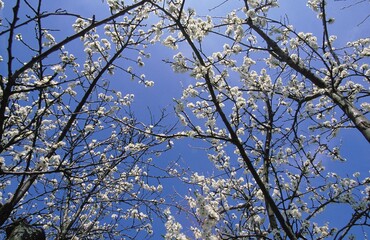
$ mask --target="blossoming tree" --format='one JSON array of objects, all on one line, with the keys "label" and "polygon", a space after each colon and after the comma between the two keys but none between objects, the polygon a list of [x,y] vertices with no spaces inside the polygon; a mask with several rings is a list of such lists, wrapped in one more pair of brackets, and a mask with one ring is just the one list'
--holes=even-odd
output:
[{"label": "blossoming tree", "polygon": [[[86,16],[69,10],[51,9],[40,0],[34,3],[24,0],[14,0],[4,5],[10,15],[4,17],[0,34],[8,49],[2,51],[0,97],[0,230],[24,219],[44,230],[48,238],[65,239],[129,238],[142,239],[163,235],[165,239],[335,239],[363,237],[369,229],[369,178],[358,172],[336,172],[346,162],[356,161],[341,153],[341,145],[351,140],[344,138],[344,131],[359,132],[364,145],[370,143],[369,98],[370,69],[369,64],[370,40],[366,35],[342,45],[347,36],[331,36],[331,27],[336,24],[330,14],[334,4],[323,0],[308,0],[306,10],[315,18],[315,32],[305,32],[304,26],[291,24],[282,1],[272,0],[216,1],[197,2],[189,0],[109,0],[105,2],[106,10]],[[165,127],[164,115],[155,116],[148,122],[139,121],[132,109],[133,96],[129,91],[124,94],[111,84],[119,73],[147,87],[154,86],[139,70],[145,68],[144,60],[156,44],[162,44],[170,49],[161,53],[163,67],[169,66],[189,82],[181,96],[174,100],[174,117],[169,121],[182,123],[177,128]],[[209,159],[186,159],[187,167],[176,165],[160,168],[156,158],[163,151],[177,149],[178,139],[190,139],[195,144],[200,143]],[[164,219],[165,232],[153,233],[153,222],[158,216],[157,225]],[[166,189],[160,183],[169,177],[176,178],[177,185]],[[196,168],[200,164],[209,165],[209,172],[203,173]],[[340,221],[332,213],[339,209],[344,209]],[[357,27],[366,29],[366,18]],[[69,20],[72,30],[64,29]],[[205,13],[203,3],[209,4]],[[64,19],[60,26],[57,19]]]},{"label": "blossoming tree", "polygon": [[[142,65],[145,54],[143,46],[149,41],[152,32],[141,29],[141,23],[152,10],[142,0],[127,6],[111,0],[106,7],[105,17],[102,10],[98,16],[88,16],[51,6],[43,1],[17,1],[6,1],[0,35],[7,48],[1,49],[0,109],[0,225],[3,232],[22,221],[41,228],[45,231],[47,239],[90,239],[122,237],[131,238],[143,238],[152,233],[151,218],[156,214],[161,217],[158,206],[163,201],[159,197],[162,188],[158,181],[154,182],[155,176],[148,176],[147,169],[151,161],[148,155],[166,150],[159,147],[160,141],[153,136],[145,135],[145,131],[155,132],[156,128],[165,133],[159,124],[164,116],[158,116],[146,125],[138,121],[130,108],[134,97],[127,88],[125,94],[112,88],[109,79],[114,73],[121,72],[123,85],[125,78],[136,80],[144,86],[154,85],[137,71],[122,68],[128,64]],[[66,28],[66,21],[71,24]]]},{"label": "blossoming tree", "polygon": [[[225,1],[211,10],[218,13],[214,16],[197,15],[198,8],[185,1],[168,1],[168,5],[154,4],[161,12],[162,20],[159,27],[163,34],[163,43],[172,49],[187,49],[187,53],[177,52],[169,62],[176,73],[189,73],[194,81],[184,89],[182,97],[177,100],[177,115],[184,126],[188,136],[209,141],[208,157],[217,169],[212,175],[195,172],[182,181],[194,185],[185,197],[189,204],[188,213],[195,224],[191,226],[192,238],[201,239],[314,239],[330,238],[339,239],[366,234],[369,218],[369,178],[348,172],[343,176],[326,169],[324,162],[346,160],[341,156],[338,136],[343,128],[361,132],[364,142],[370,142],[369,104],[368,100],[370,76],[369,61],[370,39],[365,37],[349,42],[343,46],[336,42],[337,37],[330,35],[330,24],[335,21],[329,14],[330,8],[325,0],[308,0],[307,5],[317,16],[316,25],[319,30],[315,33],[300,31],[300,26],[289,25],[289,18],[276,17],[274,9],[279,8],[279,0],[246,0],[235,3]],[[175,224],[175,217],[169,213],[168,239],[185,239],[187,234],[181,231],[181,223]],[[338,206],[345,211],[345,221],[338,223],[329,208],[333,206]]]}]

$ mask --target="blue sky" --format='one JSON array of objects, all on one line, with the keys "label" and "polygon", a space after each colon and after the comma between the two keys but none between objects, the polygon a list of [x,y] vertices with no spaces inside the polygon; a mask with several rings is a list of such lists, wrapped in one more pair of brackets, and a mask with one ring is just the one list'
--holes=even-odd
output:
[{"label": "blue sky", "polygon": [[[169,123],[177,121],[173,109],[174,103],[173,98],[180,98],[181,94],[182,84],[186,87],[192,80],[187,74],[174,74],[169,64],[164,64],[162,60],[171,58],[175,52],[162,46],[153,46],[148,51],[153,56],[145,61],[145,67],[137,70],[143,72],[147,77],[155,82],[154,88],[147,88],[119,74],[114,75],[111,79],[111,86],[124,93],[135,93],[133,108],[138,118],[144,120],[149,118],[148,108],[155,114],[166,108],[170,116],[167,120]],[[365,19],[369,12],[365,4],[357,5],[345,10],[340,10],[353,1],[330,1],[330,5],[334,8],[328,14],[334,16],[337,24],[331,25],[331,34],[338,35],[337,45],[342,47],[346,42],[356,39],[369,36],[370,20],[366,21],[359,26],[355,25]],[[337,140],[342,142],[342,154],[348,160],[345,164],[328,161],[324,163],[329,171],[340,172],[342,176],[358,171],[365,177],[369,174],[370,149],[367,141],[356,130],[343,130]],[[193,171],[197,171],[212,175],[213,170],[206,156],[206,152],[198,148],[205,146],[202,141],[184,140],[175,143],[174,150],[163,154],[159,160],[165,163],[179,159],[191,167]],[[281,1],[281,8],[274,10],[276,16],[287,14],[290,22],[299,31],[313,32],[322,35],[318,30],[320,25],[314,13],[305,7],[305,1],[287,0]],[[104,17],[109,12],[106,4],[99,0],[85,0],[73,1],[63,1],[63,8],[69,9],[73,12],[77,12],[84,16],[96,15],[97,19]],[[62,40],[66,34],[74,33],[71,25],[74,19],[69,22],[65,21],[64,17],[60,17],[60,21],[57,20],[50,24],[63,30],[55,34],[57,41]],[[201,14],[208,14],[208,9],[223,2],[222,0],[216,1],[191,1],[190,6],[197,9]],[[168,182],[163,185],[170,187],[169,194],[172,189],[171,185],[184,195],[188,190],[188,186],[179,186],[178,183]],[[66,46],[74,55],[82,57],[84,53],[80,50],[74,52],[73,47],[80,48],[79,43],[74,43]],[[212,10],[210,14],[225,14],[225,6]],[[60,1],[50,1],[50,9],[59,7]],[[11,15],[10,8],[6,8],[1,14],[5,17]],[[222,43],[215,42],[212,47],[222,47]],[[5,55],[5,48],[0,48],[0,55]],[[6,41],[3,37],[0,44],[5,47]],[[337,218],[337,212],[333,210],[333,218]],[[1,62],[0,68],[4,68],[6,62]],[[163,225],[159,224],[155,226],[163,230]],[[31,32],[30,36],[24,35],[24,39],[33,36]],[[189,52],[186,48],[180,49],[180,51]],[[30,59],[30,56],[25,56],[23,60]],[[19,53],[24,49],[15,49]],[[227,3],[227,8],[234,8]],[[11,4],[9,1],[4,4]],[[241,4],[241,0],[237,4]]]},{"label": "blue sky", "polygon": [[[360,172],[363,178],[369,175],[370,148],[368,143],[358,131],[352,129],[350,130],[342,130],[337,140],[342,145],[341,152],[343,156],[348,160],[345,163],[328,160],[323,161],[327,171],[334,172],[338,172],[342,177],[351,176],[355,172]],[[343,46],[348,42],[363,37],[369,36],[369,32],[365,30],[370,28],[370,20],[366,21],[359,26],[355,26],[360,22],[369,14],[368,9],[362,5],[355,6],[344,10],[343,7],[348,6],[348,2],[331,2],[329,3],[334,9],[330,8],[329,15],[334,17],[336,21],[334,25],[330,25],[330,33],[338,36],[337,42],[337,46]],[[188,75],[172,74],[168,66],[163,65],[160,71],[155,71],[154,78],[152,78],[156,83],[154,88],[141,90],[147,93],[146,99],[139,99],[141,94],[137,95],[136,103],[140,105],[142,104],[153,103],[150,99],[154,96],[153,101],[160,106],[167,106],[173,97],[179,96],[179,82],[187,83],[191,83],[192,79]],[[305,1],[286,0],[281,2],[281,7],[273,11],[277,17],[288,13],[290,23],[296,27],[297,31],[312,32],[321,37],[321,25],[315,14],[305,6]],[[175,159],[178,155],[187,165],[191,166],[193,171],[198,171],[207,175],[212,174],[212,168],[208,160],[203,152],[194,148],[189,153],[189,141],[183,142],[176,142],[174,150],[164,155],[164,158]],[[208,10],[212,5],[217,5],[224,1],[214,1],[211,5],[209,1],[195,1],[190,6],[196,9],[201,8],[197,12],[208,14],[220,15],[225,13],[225,8],[230,7],[228,2],[225,7],[218,8],[210,12]],[[336,205],[329,208],[325,219],[321,219],[322,223],[329,221],[336,221],[340,222],[347,219],[346,209]],[[152,66],[155,70],[156,63],[161,59],[171,57],[171,50],[168,50],[167,56],[160,51],[157,53],[152,51],[152,59],[148,60],[147,64],[149,73]],[[217,47],[223,47],[221,43],[214,42],[205,48],[209,48],[213,51],[217,51]],[[186,185],[182,191],[177,185],[178,192],[187,193]],[[191,146],[203,145],[196,141],[192,141]],[[180,51],[187,52],[188,50],[179,48]],[[163,91],[169,96],[163,96]],[[178,216],[180,220],[184,220],[183,217]],[[156,98],[161,95],[160,99]]]}]

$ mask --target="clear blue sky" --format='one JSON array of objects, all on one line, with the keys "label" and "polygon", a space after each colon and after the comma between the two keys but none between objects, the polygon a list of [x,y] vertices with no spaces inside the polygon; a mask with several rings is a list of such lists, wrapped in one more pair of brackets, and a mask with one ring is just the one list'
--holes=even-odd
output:
[{"label": "clear blue sky", "polygon": [[[112,86],[124,93],[135,93],[135,99],[133,108],[139,119],[146,120],[149,116],[148,107],[155,114],[160,112],[161,108],[168,108],[171,117],[167,121],[178,121],[172,110],[174,103],[172,98],[180,98],[182,85],[186,86],[191,80],[188,75],[173,74],[170,66],[163,63],[162,59],[171,59],[174,52],[162,46],[149,47],[152,58],[145,61],[146,65],[142,70],[149,79],[154,80],[155,84],[153,88],[146,88],[127,79],[122,79],[118,73],[112,77]],[[338,36],[338,45],[343,45],[347,42],[362,37],[369,37],[370,18],[357,28],[356,24],[364,20],[369,13],[366,3],[344,10],[340,10],[352,1],[328,1],[331,7],[328,15],[335,17],[336,22],[331,29],[331,33]],[[342,176],[349,175],[357,171],[361,172],[363,177],[369,175],[370,148],[365,139],[356,130],[343,130],[338,139],[342,141],[342,154],[348,161],[343,164],[328,161],[324,161],[328,171],[339,172]],[[204,151],[196,149],[203,146],[202,142],[186,140],[176,142],[174,150],[162,155],[160,160],[166,162],[181,159],[195,171],[211,174],[212,169]],[[306,1],[286,0],[281,2],[281,8],[274,11],[276,16],[287,14],[290,22],[298,31],[311,32],[321,35],[321,29],[314,13],[304,6]],[[66,0],[62,1],[48,1],[48,8],[65,8],[87,17],[94,15],[98,19],[109,14],[107,4],[99,0]],[[74,19],[69,22],[62,16],[60,20],[49,24],[63,30],[55,34],[57,41],[61,40],[68,34],[74,33],[71,25]],[[208,15],[209,9],[223,2],[224,0],[210,1],[191,1],[191,8],[201,8],[197,12]],[[175,188],[182,194],[186,194],[188,186],[182,186],[169,182],[164,184],[171,191]],[[221,7],[210,12],[210,14],[225,14],[225,8]],[[85,54],[80,50],[73,52],[73,44],[66,47],[77,56]],[[4,17],[11,15],[10,8],[5,8],[9,10],[1,13]],[[221,48],[224,43],[213,43],[215,47]],[[5,50],[2,46],[0,50],[0,55],[5,55]],[[333,220],[337,217],[337,212],[333,210]],[[32,31],[30,36],[24,35],[24,39],[34,36]],[[6,41],[2,39],[1,45],[6,46]],[[159,224],[155,226],[163,230],[163,226]],[[25,56],[23,60],[30,59],[30,56]],[[23,49],[15,49],[15,51],[23,51]],[[3,61],[0,68],[5,66]],[[187,51],[187,49],[180,49],[180,51]],[[233,8],[228,2],[228,7]],[[75,47],[81,47],[76,43]],[[236,4],[241,4],[237,0]]]}]

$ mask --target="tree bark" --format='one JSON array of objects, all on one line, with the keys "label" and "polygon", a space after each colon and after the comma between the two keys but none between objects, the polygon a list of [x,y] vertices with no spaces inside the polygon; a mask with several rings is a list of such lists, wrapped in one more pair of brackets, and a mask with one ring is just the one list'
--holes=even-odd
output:
[{"label": "tree bark", "polygon": [[315,85],[319,88],[325,90],[325,94],[330,98],[331,98],[334,103],[338,105],[347,117],[351,120],[354,125],[361,133],[370,144],[370,120],[365,117],[363,113],[359,110],[347,99],[340,93],[336,91],[330,87],[320,78],[313,73],[308,69],[299,65],[291,59],[289,55],[280,48],[274,40],[269,37],[266,33],[257,26],[253,24],[252,20],[248,19],[247,24],[261,37],[265,40],[269,48],[272,50],[273,54],[279,61],[287,63],[290,67],[298,72],[304,76]]}]

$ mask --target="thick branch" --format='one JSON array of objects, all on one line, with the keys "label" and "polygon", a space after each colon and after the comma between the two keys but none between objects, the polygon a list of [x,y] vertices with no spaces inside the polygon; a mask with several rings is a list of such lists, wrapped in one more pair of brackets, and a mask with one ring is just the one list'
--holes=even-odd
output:
[{"label": "thick branch", "polygon": [[[245,150],[236,133],[230,123],[226,115],[223,111],[217,99],[211,79],[209,73],[204,75],[205,81],[213,102],[215,105],[217,113],[219,114],[230,135],[232,143],[236,146],[239,151],[241,156],[249,171],[250,171],[258,186],[261,190],[265,198],[275,215],[286,234],[290,239],[295,240],[297,239],[293,231],[280,212],[277,206],[271,196],[269,192],[266,188],[261,178],[258,174],[247,154]],[[203,59],[201,54],[193,42],[178,18],[173,16],[167,11],[163,8],[155,4],[154,5],[159,8],[169,17],[176,23],[199,62],[203,67],[207,67]]]},{"label": "thick branch", "polygon": [[281,61],[286,63],[292,68],[303,75],[315,85],[319,88],[324,89],[326,95],[332,99],[332,101],[340,107],[347,117],[349,117],[355,126],[362,134],[370,144],[370,122],[364,115],[361,111],[360,111],[349,101],[340,93],[326,85],[324,81],[313,73],[308,69],[303,66],[301,66],[292,60],[289,55],[280,48],[275,41],[270,38],[262,29],[255,25],[253,23],[251,19],[247,19],[247,23],[258,35],[264,39],[269,47],[273,52],[276,57]]},{"label": "thick branch", "polygon": [[[97,27],[117,18],[125,14],[129,11],[142,5],[149,1],[147,0],[143,0],[127,7],[125,9],[115,14],[100,21],[92,22],[90,26],[73,35],[66,38],[60,42],[54,45],[50,48],[44,52],[34,57],[20,68],[13,73],[12,74],[11,67],[11,63],[8,64],[8,82],[3,92],[3,97],[1,102],[0,111],[0,143],[3,135],[3,130],[5,118],[5,110],[7,105],[13,88],[16,80],[23,72],[30,68],[36,63],[47,57],[51,54],[57,51],[65,45],[74,40],[82,36],[83,36],[91,30]],[[17,20],[15,14],[15,20],[11,27],[14,29]],[[8,47],[11,48],[10,42]]]},{"label": "thick branch", "polygon": [[[73,123],[76,119],[82,108],[91,94],[93,90],[102,76],[108,69],[113,63],[121,54],[127,45],[127,42],[126,45],[122,46],[120,50],[109,60],[99,73],[94,79],[78,105],[73,112],[68,121],[61,132],[61,133],[55,143],[61,142],[65,137],[68,132],[72,126]],[[39,175],[30,175],[28,179],[20,186],[18,188],[15,195],[5,204],[0,209],[0,226],[3,225],[10,215],[14,207],[28,191]],[[52,147],[49,151],[45,157],[48,158],[52,157],[55,154],[56,148]]]}]

